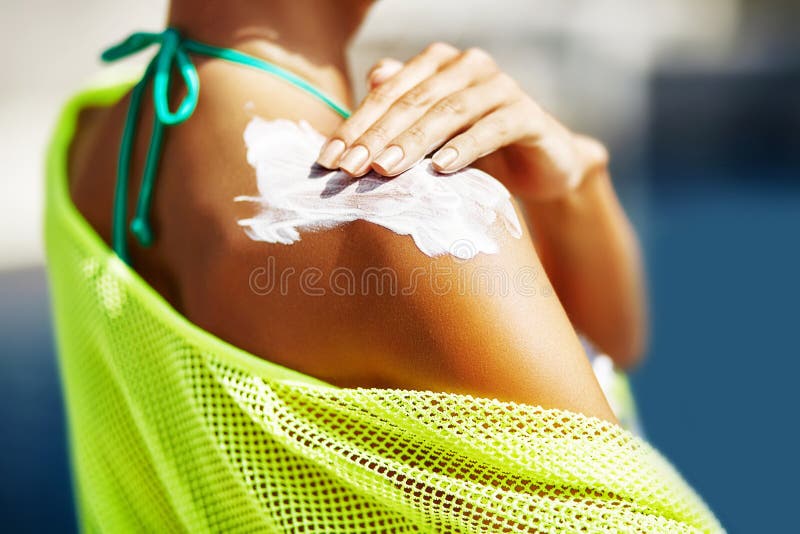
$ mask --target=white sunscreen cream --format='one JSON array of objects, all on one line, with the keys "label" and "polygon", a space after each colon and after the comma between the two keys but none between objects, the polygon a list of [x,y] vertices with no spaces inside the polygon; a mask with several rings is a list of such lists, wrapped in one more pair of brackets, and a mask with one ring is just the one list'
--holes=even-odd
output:
[{"label": "white sunscreen cream", "polygon": [[498,252],[500,238],[506,233],[518,239],[522,234],[519,220],[504,186],[485,172],[469,168],[449,175],[437,174],[427,158],[399,176],[388,178],[372,172],[360,178],[353,178],[341,171],[330,171],[314,164],[325,138],[304,121],[297,123],[283,119],[269,121],[256,117],[247,126],[244,133],[248,163],[256,169],[258,196],[239,196],[234,200],[258,203],[262,209],[257,216],[239,221],[251,239],[265,242],[289,244],[300,241],[300,232],[327,229],[360,219],[382,226],[398,234],[411,236],[417,247],[429,257],[450,254],[461,259],[470,259],[480,252],[490,254]]}]

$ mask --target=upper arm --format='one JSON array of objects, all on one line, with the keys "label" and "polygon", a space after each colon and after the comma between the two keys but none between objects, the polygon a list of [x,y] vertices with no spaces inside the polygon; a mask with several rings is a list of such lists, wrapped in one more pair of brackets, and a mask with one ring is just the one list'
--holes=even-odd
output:
[{"label": "upper arm", "polygon": [[[508,237],[497,254],[480,254],[468,261],[460,261],[448,255],[434,258],[424,256],[400,236],[375,227],[374,234],[385,265],[391,266],[401,283],[416,277],[416,282],[406,284],[406,294],[385,298],[375,310],[384,317],[390,332],[415,331],[423,342],[408,353],[396,353],[385,364],[395,380],[410,387],[456,391],[555,408],[566,409],[610,420],[614,418],[577,337],[560,303],[552,290],[527,232],[519,239]],[[392,321],[406,321],[412,328],[391,328]]]},{"label": "upper arm", "polygon": [[251,241],[241,230],[221,220],[211,223],[221,229],[210,234],[225,235],[225,242],[207,243],[192,258],[181,276],[186,316],[204,328],[254,354],[342,386],[375,386],[457,392],[574,411],[608,420],[615,420],[575,333],[547,279],[527,233],[519,239],[508,237],[497,254],[480,254],[465,262],[448,255],[432,258],[422,254],[409,237],[398,235],[374,224],[358,221],[330,230],[307,233],[293,246]]}]

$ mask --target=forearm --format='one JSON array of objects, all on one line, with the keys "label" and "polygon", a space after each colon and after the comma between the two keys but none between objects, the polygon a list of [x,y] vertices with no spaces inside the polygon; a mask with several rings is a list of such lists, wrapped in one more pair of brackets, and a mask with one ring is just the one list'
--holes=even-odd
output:
[{"label": "forearm", "polygon": [[641,259],[637,238],[618,200],[608,173],[604,166],[590,173],[577,189],[555,200],[543,201],[522,201],[528,218],[532,226],[537,249],[546,271],[574,326],[602,350],[608,353],[620,367],[632,366],[643,353],[647,335],[646,301]]}]

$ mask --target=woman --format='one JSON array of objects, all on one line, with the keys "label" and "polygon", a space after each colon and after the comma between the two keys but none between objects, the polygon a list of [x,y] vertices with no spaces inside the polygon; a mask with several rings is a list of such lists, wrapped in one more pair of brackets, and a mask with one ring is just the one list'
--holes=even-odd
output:
[{"label": "woman", "polygon": [[[344,48],[370,6],[362,0],[191,2],[173,1],[167,31],[135,35],[103,53],[111,61],[156,44],[160,48],[143,75],[94,87],[75,96],[64,110],[49,151],[46,240],[81,522],[87,530],[126,531],[407,532],[679,531],[720,529],[713,516],[661,456],[618,426],[573,329],[573,323],[622,365],[634,363],[644,341],[641,280],[635,242],[607,176],[605,152],[597,142],[571,133],[540,109],[482,52],[434,44],[403,65],[386,60],[370,73],[371,93],[350,117],[338,102],[352,103],[344,63]],[[517,194],[536,232],[536,247],[521,221],[521,211],[505,187]]]},{"label": "woman", "polygon": [[[344,121],[327,107],[287,83],[221,60],[198,61],[202,93],[193,118],[168,132],[154,197],[153,219],[159,236],[150,250],[132,246],[133,264],[138,272],[193,323],[250,352],[339,385],[381,386],[470,392],[582,412],[614,420],[573,331],[574,325],[624,368],[634,363],[642,350],[645,321],[640,267],[635,239],[620,208],[608,175],[606,153],[598,142],[570,132],[548,115],[480,50],[461,51],[437,42],[403,65],[384,60],[370,73],[371,92],[349,120]],[[536,285],[552,284],[559,298],[473,295],[471,299],[434,295],[424,287],[410,295],[307,296],[296,285],[284,294],[261,295],[250,290],[250,276],[272,256],[280,270],[317,267],[326,281],[334,268],[350,268],[359,280],[367,267],[389,266],[401,274],[432,262],[451,265],[452,258],[429,259],[410,246],[407,239],[360,220],[332,231],[308,234],[291,247],[254,242],[234,222],[253,213],[230,199],[255,192],[252,170],[242,156],[241,134],[252,117],[304,120],[331,138],[317,161],[360,177],[370,169],[388,177],[398,174],[436,148],[433,163],[444,174],[475,163],[506,185],[524,208],[536,235],[536,249],[527,234],[519,241],[505,243],[498,255],[478,257],[461,266],[469,272],[489,266],[512,273],[524,266],[545,267]],[[196,40],[248,52],[293,71],[341,102],[352,103],[343,54],[372,2],[211,2],[198,9],[195,2],[173,1],[168,23]],[[116,154],[128,102],[123,101],[108,110],[85,112],[71,152],[71,190],[76,205],[109,243]],[[141,135],[134,152],[132,177],[140,176],[146,153],[146,137]],[[141,132],[150,129],[144,107]]]}]

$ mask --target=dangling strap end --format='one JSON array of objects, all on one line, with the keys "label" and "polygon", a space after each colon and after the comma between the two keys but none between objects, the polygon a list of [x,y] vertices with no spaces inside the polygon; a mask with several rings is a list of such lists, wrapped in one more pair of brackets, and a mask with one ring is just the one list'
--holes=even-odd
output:
[{"label": "dangling strap end", "polygon": [[100,58],[105,62],[112,62],[116,60],[136,53],[161,40],[161,34],[145,32],[138,32],[131,35],[123,41],[103,51]]},{"label": "dangling strap end", "polygon": [[149,247],[153,244],[154,238],[152,230],[146,218],[141,218],[137,216],[132,221],[130,227],[131,232],[137,239],[140,245],[144,247]]}]

